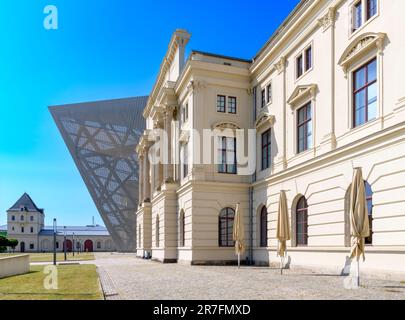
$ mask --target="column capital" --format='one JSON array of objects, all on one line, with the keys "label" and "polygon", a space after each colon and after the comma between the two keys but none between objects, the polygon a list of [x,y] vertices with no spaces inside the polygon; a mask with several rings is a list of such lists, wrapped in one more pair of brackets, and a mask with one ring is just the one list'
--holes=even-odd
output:
[{"label": "column capital", "polygon": [[334,26],[336,17],[336,8],[334,7],[330,7],[329,9],[328,7],[328,12],[318,20],[318,25],[323,28],[323,30],[324,32],[332,26]]},{"label": "column capital", "polygon": [[274,66],[278,72],[278,74],[280,74],[285,71],[286,61],[285,55],[284,57],[283,55],[275,64]]}]

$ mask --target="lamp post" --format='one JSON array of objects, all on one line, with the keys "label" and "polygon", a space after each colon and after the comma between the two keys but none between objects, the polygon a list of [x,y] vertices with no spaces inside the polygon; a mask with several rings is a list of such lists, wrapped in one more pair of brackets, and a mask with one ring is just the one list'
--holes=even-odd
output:
[{"label": "lamp post", "polygon": [[56,237],[57,229],[56,222],[56,218],[54,218],[53,221],[53,265],[57,266],[56,265]]},{"label": "lamp post", "polygon": [[75,237],[74,239],[75,233],[73,232],[72,240],[73,244],[72,253],[74,258],[75,252]]},{"label": "lamp post", "polygon": [[66,226],[64,226],[64,259],[66,262],[67,258],[67,252],[66,252],[67,250],[66,245],[67,247],[66,238]]}]

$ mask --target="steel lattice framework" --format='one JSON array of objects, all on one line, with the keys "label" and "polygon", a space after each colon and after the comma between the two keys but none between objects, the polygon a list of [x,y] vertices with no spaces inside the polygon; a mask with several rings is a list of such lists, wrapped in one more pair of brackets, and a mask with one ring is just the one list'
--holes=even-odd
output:
[{"label": "steel lattice framework", "polygon": [[147,97],[131,98],[69,105],[49,107],[50,111],[98,210],[119,251],[132,252],[136,250],[136,213],[138,205],[138,164],[135,149],[144,130],[145,124],[142,113],[147,101]]}]

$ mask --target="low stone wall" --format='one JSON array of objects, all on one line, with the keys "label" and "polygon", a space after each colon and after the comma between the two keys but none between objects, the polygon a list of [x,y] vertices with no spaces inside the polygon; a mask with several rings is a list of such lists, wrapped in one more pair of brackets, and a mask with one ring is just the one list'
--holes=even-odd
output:
[{"label": "low stone wall", "polygon": [[0,258],[0,278],[2,278],[17,275],[28,273],[30,269],[29,255],[24,255],[12,256],[8,257]]}]

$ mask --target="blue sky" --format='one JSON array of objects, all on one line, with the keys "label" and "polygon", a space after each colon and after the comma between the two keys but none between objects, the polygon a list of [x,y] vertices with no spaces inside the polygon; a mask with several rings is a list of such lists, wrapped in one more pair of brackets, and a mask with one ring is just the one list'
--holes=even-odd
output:
[{"label": "blue sky", "polygon": [[[46,107],[52,105],[144,95],[148,95],[152,87],[172,33],[177,27],[186,29],[193,34],[188,48],[244,58],[252,58],[300,0],[229,0],[219,1],[205,0],[204,7],[188,1],[79,0],[0,0],[0,225],[6,223],[6,210],[25,192],[29,193],[38,206],[45,208],[47,225],[56,216],[60,225],[73,225],[90,224],[93,215],[98,224],[102,221]],[[59,15],[59,30],[45,30],[43,26],[43,8],[51,4],[57,6]]]}]

